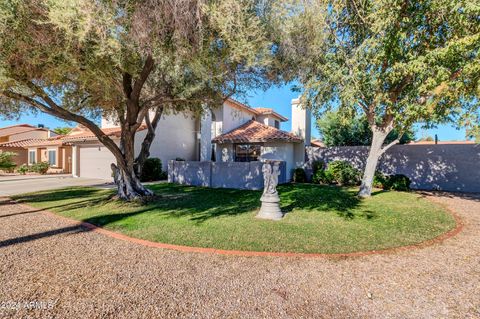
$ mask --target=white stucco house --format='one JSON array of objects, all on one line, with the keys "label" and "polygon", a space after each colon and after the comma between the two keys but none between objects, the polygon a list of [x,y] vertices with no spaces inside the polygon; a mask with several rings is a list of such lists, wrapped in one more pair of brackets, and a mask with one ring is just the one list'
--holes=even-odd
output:
[{"label": "white stucco house", "polygon": [[[179,158],[189,161],[244,162],[272,159],[285,161],[289,178],[292,169],[303,164],[305,157],[305,147],[310,141],[310,112],[299,107],[299,100],[292,100],[292,132],[280,131],[281,123],[289,120],[270,108],[253,108],[232,99],[228,99],[220,106],[204,114],[201,119],[182,114],[168,114],[164,115],[158,125],[155,139],[151,146],[151,157],[156,157],[161,159],[164,171],[168,168],[168,161]],[[64,138],[73,145],[72,156],[72,175],[79,177],[111,179],[110,163],[115,162],[114,157],[108,149],[102,145],[91,131],[78,127]],[[112,138],[119,140],[120,134],[120,129],[116,124],[114,119],[102,118],[101,125],[103,131]],[[147,130],[139,130],[136,136],[135,150],[139,150]]]}]

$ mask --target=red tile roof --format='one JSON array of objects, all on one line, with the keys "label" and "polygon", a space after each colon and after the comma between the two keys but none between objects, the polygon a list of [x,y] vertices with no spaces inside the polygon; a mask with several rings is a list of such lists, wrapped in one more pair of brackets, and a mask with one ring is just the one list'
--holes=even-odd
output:
[{"label": "red tile roof", "polygon": [[2,128],[0,128],[0,137],[14,135],[31,131],[46,131],[48,130],[44,128],[40,128],[27,124],[22,124],[18,125],[15,125]]},{"label": "red tile roof", "polygon": [[316,147],[325,147],[325,145],[321,140],[315,139],[317,140],[312,140],[311,142],[311,146]]},{"label": "red tile roof", "polygon": [[2,143],[0,144],[0,148],[25,148],[29,147],[52,146],[60,146],[66,144],[62,139],[63,136],[56,136],[51,138],[45,139],[27,139],[21,140]]},{"label": "red tile roof", "polygon": [[301,142],[304,140],[288,132],[279,130],[273,127],[265,125],[253,120],[251,120],[241,126],[231,131],[216,137],[212,141],[215,143],[243,143],[266,142],[284,141],[289,142]]},{"label": "red tile roof", "polygon": [[282,121],[288,121],[288,118],[287,118],[276,112],[271,108],[270,108],[257,107],[253,109],[259,113],[259,114],[264,115],[272,115],[278,118]]},{"label": "red tile roof", "polygon": [[[73,131],[69,134],[63,137],[63,140],[72,142],[79,141],[93,140],[97,140],[97,137],[91,131],[87,129],[79,130],[78,129]],[[121,128],[119,127],[114,127],[110,128],[106,128],[101,130],[108,136],[111,137],[120,137],[121,135]],[[142,125],[137,131],[141,131],[146,129],[146,125]]]}]

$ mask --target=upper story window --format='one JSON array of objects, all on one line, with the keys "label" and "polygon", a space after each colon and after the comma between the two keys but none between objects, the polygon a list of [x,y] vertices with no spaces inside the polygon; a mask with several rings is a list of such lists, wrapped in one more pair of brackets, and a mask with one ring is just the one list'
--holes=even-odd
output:
[{"label": "upper story window", "polygon": [[235,147],[235,161],[238,162],[243,162],[258,161],[261,154],[261,145],[255,144],[236,144]]},{"label": "upper story window", "polygon": [[56,166],[56,150],[48,150],[48,162],[50,165],[51,166]]},{"label": "upper story window", "polygon": [[28,152],[28,164],[35,164],[36,162],[36,151],[34,150],[32,150]]},{"label": "upper story window", "polygon": [[276,129],[280,129],[280,121],[276,120],[274,122],[274,126]]}]

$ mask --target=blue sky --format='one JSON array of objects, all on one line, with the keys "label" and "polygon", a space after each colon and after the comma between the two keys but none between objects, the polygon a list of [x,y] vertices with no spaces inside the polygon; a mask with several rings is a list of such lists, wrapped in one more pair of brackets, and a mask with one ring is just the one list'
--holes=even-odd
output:
[{"label": "blue sky", "polygon": [[[273,87],[264,92],[263,90],[253,91],[246,98],[246,102],[253,107],[269,107],[274,109],[279,113],[288,118],[291,118],[291,99],[298,97],[298,92],[292,92],[290,85],[279,87]],[[45,114],[37,113],[39,114],[31,114],[22,116],[19,120],[4,120],[0,119],[0,127],[23,123],[34,125],[42,124],[46,127],[52,128],[70,126],[75,124],[66,122]],[[435,129],[423,130],[417,128],[417,138],[424,136],[433,136],[437,134],[440,141],[459,140],[465,140],[465,130],[458,130],[449,125],[442,125]],[[281,128],[284,130],[289,131],[291,127],[291,122],[284,122]],[[313,120],[312,125],[312,136],[318,137],[319,135]]]}]

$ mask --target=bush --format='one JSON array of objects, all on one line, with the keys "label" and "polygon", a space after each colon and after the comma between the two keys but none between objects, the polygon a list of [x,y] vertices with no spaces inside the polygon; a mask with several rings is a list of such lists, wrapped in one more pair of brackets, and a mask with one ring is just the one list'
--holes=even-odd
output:
[{"label": "bush", "polygon": [[312,170],[314,177],[317,173],[317,172],[325,169],[325,163],[322,161],[315,160],[317,161],[313,161],[312,166]]},{"label": "bush", "polygon": [[12,158],[18,154],[11,152],[0,152],[0,170],[4,170],[9,172],[13,171],[13,170],[16,166]]},{"label": "bush", "polygon": [[387,176],[382,173],[383,172],[377,171],[376,171],[374,176],[373,183],[373,187],[378,188],[384,188],[387,180]]},{"label": "bush", "polygon": [[312,180],[313,183],[322,184],[331,184],[334,182],[334,178],[331,172],[321,169],[323,170],[319,170],[313,175]]},{"label": "bush", "polygon": [[388,187],[384,189],[389,189],[399,191],[406,191],[410,190],[410,188],[411,180],[406,176],[402,174],[396,174],[388,177],[386,185]]},{"label": "bush", "polygon": [[381,188],[385,190],[408,191],[410,188],[411,180],[406,176],[402,174],[390,175],[385,175],[380,172],[376,172],[375,175],[373,185],[374,187]]},{"label": "bush", "polygon": [[143,167],[141,173],[140,179],[142,182],[157,181],[161,180],[166,178],[166,173],[162,171],[162,163],[160,159],[158,158],[148,158],[143,165]]},{"label": "bush", "polygon": [[29,167],[26,164],[22,164],[17,170],[18,173],[22,175],[27,175],[25,174],[29,171]]},{"label": "bush", "polygon": [[361,172],[346,161],[334,161],[329,163],[325,172],[327,179],[331,178],[334,182],[341,185],[346,186],[359,185],[360,181]]},{"label": "bush", "polygon": [[305,183],[307,180],[305,170],[302,168],[297,168],[293,170],[293,182],[298,183]]},{"label": "bush", "polygon": [[45,174],[46,174],[50,166],[51,165],[47,162],[39,162],[41,163],[36,163],[31,166],[29,170],[30,171],[44,175]]}]

